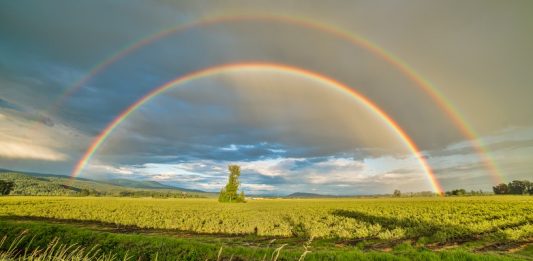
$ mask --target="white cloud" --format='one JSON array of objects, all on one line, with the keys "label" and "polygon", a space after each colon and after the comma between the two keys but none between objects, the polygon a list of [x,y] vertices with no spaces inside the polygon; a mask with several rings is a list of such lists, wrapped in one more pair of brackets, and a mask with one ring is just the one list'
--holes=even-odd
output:
[{"label": "white cloud", "polygon": [[127,167],[123,166],[117,167],[111,165],[107,165],[103,164],[94,163],[89,165],[88,164],[86,172],[101,174],[103,173],[106,174],[130,175],[134,174],[135,172],[135,168],[131,167]]},{"label": "white cloud", "polygon": [[225,151],[238,151],[240,149],[251,149],[255,147],[254,145],[241,145],[231,144],[228,146],[220,148],[220,150]]},{"label": "white cloud", "polygon": [[[323,193],[341,194],[368,193],[370,190],[380,192],[396,188],[415,191],[430,190],[427,184],[427,178],[422,174],[416,161],[409,157],[401,159],[388,157],[371,159],[361,161],[348,158],[329,157],[312,159],[304,158],[286,158],[266,159],[247,162],[236,162],[209,160],[201,160],[185,163],[150,163],[128,168],[120,167],[100,166],[101,170],[91,169],[96,171],[120,174],[127,170],[133,173],[131,177],[149,180],[155,180],[182,187],[199,189],[216,192],[222,188],[227,180],[227,165],[236,164],[241,166],[241,180],[243,190],[247,193],[290,193],[298,191],[323,191]],[[380,168],[375,168],[378,164]]]},{"label": "white cloud", "polygon": [[6,141],[2,140],[0,143],[0,157],[3,157],[11,159],[31,159],[53,161],[61,161],[67,159],[67,156],[64,154],[45,147],[21,142]]},{"label": "white cloud", "polygon": [[196,188],[203,190],[212,191],[218,191],[225,185],[222,183],[198,183],[194,185],[198,186]]},{"label": "white cloud", "polygon": [[71,155],[65,151],[76,151],[85,149],[79,145],[90,139],[76,130],[62,124],[55,122],[51,119],[30,111],[24,111],[4,110],[0,115],[0,158],[54,161],[65,161],[71,158],[67,155]]},{"label": "white cloud", "polygon": [[295,159],[287,159],[280,158],[276,159],[269,159],[247,162],[239,162],[236,164],[240,165],[243,171],[248,170],[255,171],[263,175],[268,176],[283,176],[287,174],[285,169],[279,167],[280,163],[284,163],[293,161]]},{"label": "white cloud", "polygon": [[258,191],[274,191],[275,189],[275,187],[271,185],[263,184],[249,184],[243,183],[241,185],[244,190],[255,192]]}]

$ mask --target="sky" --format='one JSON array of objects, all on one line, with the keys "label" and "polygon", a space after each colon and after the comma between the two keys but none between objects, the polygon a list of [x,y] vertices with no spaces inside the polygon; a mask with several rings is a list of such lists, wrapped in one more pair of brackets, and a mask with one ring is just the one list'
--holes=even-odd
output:
[{"label": "sky", "polygon": [[[154,181],[185,188],[219,191],[227,179],[229,164],[239,164],[242,170],[241,185],[245,193],[277,195],[304,192],[341,195],[390,193],[395,189],[408,192],[436,190],[420,162],[425,160],[444,190],[460,188],[489,191],[496,182],[533,178],[533,16],[533,1],[499,1],[229,1],[39,1],[25,0],[0,2],[0,168],[69,175],[100,133],[130,106],[158,87],[192,72],[227,64],[264,63],[288,66],[320,74],[343,84],[375,104],[401,127],[419,150],[416,154],[389,124],[363,102],[331,83],[311,76],[274,67],[223,70],[177,84],[146,101],[114,128],[83,167],[79,177],[98,179],[122,178]],[[351,42],[332,31],[362,39],[393,57],[396,65],[369,49]],[[397,65],[410,69],[447,100],[436,100]],[[445,111],[443,103],[455,110],[476,135],[466,135],[457,121]],[[151,35],[180,26],[186,28],[146,42]],[[303,20],[323,26],[311,27],[294,22]],[[207,18],[217,22],[198,23]],[[483,154],[474,144],[482,144]]]}]

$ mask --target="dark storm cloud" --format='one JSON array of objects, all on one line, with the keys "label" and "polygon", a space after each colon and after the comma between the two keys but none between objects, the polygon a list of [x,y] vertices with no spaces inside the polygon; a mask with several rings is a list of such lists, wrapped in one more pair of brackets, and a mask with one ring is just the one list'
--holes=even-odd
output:
[{"label": "dark storm cloud", "polygon": [[46,116],[41,115],[31,110],[31,108],[27,108],[10,102],[1,98],[0,99],[0,113],[4,109],[10,110],[13,112],[8,114],[12,117],[17,117],[21,119],[21,120],[37,122],[52,127],[54,126],[54,121],[50,118]]},{"label": "dark storm cloud", "polygon": [[[62,0],[44,3],[40,1],[28,1],[24,3],[4,2],[0,11],[0,33],[11,36],[3,41],[7,45],[16,46],[35,57],[42,57],[75,67],[88,68],[110,53],[139,37],[158,29],[166,24],[185,20],[188,15],[180,12],[168,13],[163,6],[155,4],[148,5],[142,1],[119,1],[110,3],[84,2],[76,3]],[[158,12],[157,16],[148,14]]]},{"label": "dark storm cloud", "polygon": [[17,105],[5,100],[1,98],[0,99],[0,107],[2,108],[14,110],[19,111],[24,111],[21,107]]},{"label": "dark storm cloud", "polygon": [[[134,2],[128,1],[127,5],[116,3],[74,3],[67,1],[52,1],[45,4],[38,1],[30,1],[30,3],[20,4],[4,2],[0,10],[0,35],[5,35],[10,37],[1,37],[0,78],[3,87],[0,94],[29,105],[46,113],[62,94],[66,90],[88,73],[89,68],[99,63],[128,44],[171,25],[191,19],[190,9],[186,12],[169,12],[166,7],[158,4],[147,5],[141,1]],[[118,113],[144,94],[150,88],[164,80],[158,75],[154,77],[162,81],[150,80],[140,67],[134,65],[142,63],[128,61],[118,66],[121,70],[112,75],[123,73],[121,77],[108,77],[105,73],[99,81],[89,81],[81,93],[77,93],[62,106],[57,117],[86,133],[94,135]],[[187,48],[179,48],[186,54]],[[143,82],[147,85],[132,84]],[[145,16],[150,13],[159,14]],[[139,20],[139,16],[147,18]]]},{"label": "dark storm cloud", "polygon": [[259,184],[276,185],[294,183],[294,178],[291,182],[288,178],[280,176],[271,176],[263,175],[257,172],[255,172],[248,170],[249,171],[244,170],[246,171],[242,171],[242,177],[241,179],[243,183],[254,184]]},{"label": "dark storm cloud", "polygon": [[[317,156],[325,156],[335,154],[354,154],[322,142],[332,143],[333,139],[321,141],[317,140],[312,145],[295,137],[283,128],[278,130],[274,124],[270,127],[256,126],[248,124],[235,117],[236,113],[231,104],[193,104],[184,100],[177,102],[171,99],[166,102],[164,96],[152,105],[148,103],[146,109],[134,115],[110,137],[100,154],[100,158],[107,157],[115,161],[123,154],[128,163],[133,163],[137,159],[152,162],[160,162],[185,161],[195,159],[229,160],[236,161],[240,160],[249,161],[265,158]],[[294,138],[289,144],[282,144],[276,136],[290,135]],[[340,143],[348,138],[343,136],[335,139]],[[347,148],[351,146],[342,145]],[[118,155],[116,159],[113,155]]]},{"label": "dark storm cloud", "polygon": [[[254,22],[247,24],[226,24],[191,31],[179,36],[170,37],[145,48],[113,66],[107,71],[88,83],[82,91],[69,99],[59,112],[60,117],[82,131],[90,135],[95,135],[120,112],[153,88],[183,73],[210,65],[243,60],[282,61],[322,72],[348,80],[362,92],[390,107],[390,112],[397,113],[402,112],[393,108],[405,104],[415,104],[414,100],[420,100],[416,93],[403,91],[407,84],[400,76],[393,73],[386,78],[376,74],[376,68],[384,68],[383,63],[364,51],[318,33],[293,26],[285,26],[270,22]],[[37,15],[50,23],[35,25],[35,35],[22,30],[21,35],[12,40],[25,42],[31,39],[43,46],[39,53],[50,55],[57,67],[68,66],[81,69],[78,65],[89,59],[87,54],[78,57],[74,51],[65,60],[57,53],[60,45],[63,53],[64,49],[81,50],[89,49],[95,52],[119,46],[121,41],[128,42],[127,38],[137,38],[141,35],[146,35],[147,27],[160,28],[163,21],[143,21],[143,26],[138,26],[137,11],[132,7],[126,9],[124,15],[118,18],[111,15],[118,7],[111,4],[101,16],[100,22],[89,27],[87,14],[81,14],[71,26],[57,26],[58,21],[52,19],[56,11],[48,6],[41,8]],[[434,140],[433,136],[444,137],[454,132],[446,131],[437,124],[438,114],[434,109],[417,110],[405,108],[403,115],[393,115],[399,118],[435,119],[431,130],[419,131],[415,128],[410,130],[413,135],[418,136],[421,144],[433,145],[423,140]],[[75,14],[83,10],[88,13],[96,7],[88,5],[84,10],[77,6],[66,5],[61,7],[73,12],[67,12],[64,19],[69,20]],[[59,86],[68,87],[68,84],[49,81],[43,83],[48,90]],[[21,19],[10,14],[6,19],[13,28]],[[40,36],[45,27],[57,28],[52,35],[45,37]],[[69,41],[64,42],[55,40],[54,34],[69,35]],[[346,53],[353,52],[359,63],[353,63],[352,58],[346,58]],[[27,15],[17,6],[11,6],[12,12]],[[397,97],[392,92],[404,95],[404,100],[392,99],[386,97]],[[160,11],[158,5],[146,9],[152,12]],[[116,34],[126,23],[129,29]],[[306,45],[310,40],[320,44],[316,46]],[[36,19],[28,19],[25,23],[36,24]],[[395,88],[375,88],[379,86],[390,86],[396,84]],[[81,43],[80,38],[88,37],[88,42]],[[6,25],[7,33],[13,33],[11,27]],[[289,37],[300,31],[299,38]],[[141,3],[137,3],[137,9],[145,8]],[[49,95],[61,95],[56,91],[51,91]],[[346,76],[357,79],[357,81],[349,80]],[[329,152],[337,150],[334,145]],[[136,32],[131,31],[131,27],[136,27]],[[114,26],[104,26],[108,22]],[[104,43],[91,43],[98,40]],[[432,134],[425,138],[424,133]],[[22,45],[17,48],[28,48]],[[414,94],[409,96],[404,93]]]},{"label": "dark storm cloud", "polygon": [[[533,147],[533,140],[529,139],[524,140],[509,140],[491,143],[484,146],[486,150],[494,152],[504,151],[515,150],[523,148]],[[470,146],[466,147],[456,148],[438,151],[435,151],[430,153],[432,157],[436,157],[455,156],[476,154],[481,153]]]},{"label": "dark storm cloud", "polygon": [[481,162],[477,162],[479,163],[468,163],[463,165],[459,165],[434,169],[433,171],[439,175],[439,179],[444,180],[451,180],[449,179],[455,180],[459,177],[465,177],[465,175],[471,175],[477,171],[479,176],[479,171],[484,169],[485,167],[483,163]]}]

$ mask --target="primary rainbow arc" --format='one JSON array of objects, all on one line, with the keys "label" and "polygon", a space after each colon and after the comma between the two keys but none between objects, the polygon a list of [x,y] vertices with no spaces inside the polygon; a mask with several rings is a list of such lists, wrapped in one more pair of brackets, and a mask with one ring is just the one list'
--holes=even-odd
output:
[{"label": "primary rainbow arc", "polygon": [[417,146],[401,127],[386,113],[377,105],[369,99],[348,86],[327,76],[314,72],[282,64],[266,63],[236,63],[234,64],[226,64],[207,68],[199,71],[195,71],[175,79],[154,89],[138,100],[131,105],[116,117],[93,141],[83,156],[76,165],[71,174],[72,179],[78,176],[83,170],[99,147],[102,145],[116,127],[141,106],[158,95],[177,85],[186,83],[194,80],[224,72],[244,70],[272,70],[284,72],[308,78],[314,80],[327,86],[331,86],[349,95],[379,118],[396,134],[417,160],[421,166],[431,185],[435,192],[440,193],[444,190],[436,178],[425,158],[420,152]]}]

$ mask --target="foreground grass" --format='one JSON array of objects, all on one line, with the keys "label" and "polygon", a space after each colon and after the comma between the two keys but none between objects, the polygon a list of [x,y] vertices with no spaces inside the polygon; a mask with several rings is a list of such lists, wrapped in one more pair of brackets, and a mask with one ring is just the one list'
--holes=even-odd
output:
[{"label": "foreground grass", "polygon": [[[122,260],[126,259],[137,260],[270,260],[415,260],[519,260],[520,256],[512,257],[495,254],[473,254],[461,249],[448,251],[431,251],[425,248],[417,248],[405,243],[397,246],[389,253],[374,251],[365,251],[355,248],[339,250],[315,250],[307,245],[303,245],[298,248],[283,248],[283,244],[272,242],[265,243],[263,247],[248,247],[226,246],[219,243],[204,243],[191,238],[184,239],[167,236],[155,236],[128,234],[119,234],[86,229],[64,224],[51,224],[43,222],[31,221],[26,222],[4,220],[0,222],[0,235],[5,235],[12,241],[17,241],[18,258],[37,260]],[[0,245],[0,259],[8,260],[17,258],[17,252],[9,249],[12,244],[8,242]],[[56,251],[44,251],[54,244]],[[75,258],[58,258],[54,253],[64,256]],[[20,234],[27,235],[21,238]],[[306,251],[311,251],[303,256]]]}]

